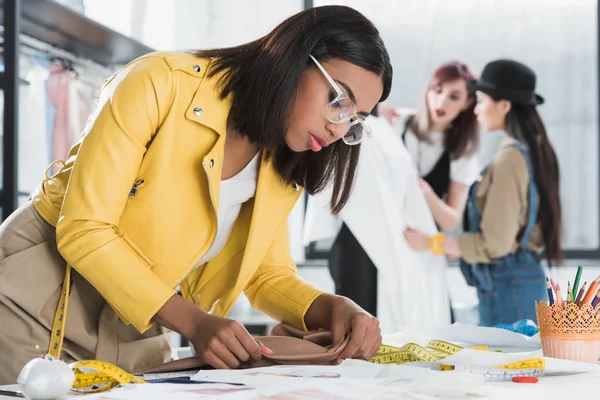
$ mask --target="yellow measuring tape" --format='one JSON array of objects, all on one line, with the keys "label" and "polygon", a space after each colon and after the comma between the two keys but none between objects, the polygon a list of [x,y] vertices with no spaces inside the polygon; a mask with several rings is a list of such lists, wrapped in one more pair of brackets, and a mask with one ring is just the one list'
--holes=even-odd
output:
[{"label": "yellow measuring tape", "polygon": [[[488,368],[507,370],[545,370],[545,360],[542,358],[534,358],[530,359],[521,361],[507,364],[497,365]],[[456,370],[457,367],[450,365],[440,364],[440,370],[446,370],[444,371],[452,370]],[[481,366],[477,368],[482,368]]]},{"label": "yellow measuring tape", "polygon": [[545,360],[542,358],[534,358],[506,364],[490,366],[457,366],[440,363],[447,357],[457,353],[464,348],[447,342],[438,340],[432,340],[425,347],[412,343],[407,344],[399,348],[397,347],[382,345],[370,362],[378,364],[402,364],[410,362],[426,362],[439,364],[439,371],[459,371],[482,375],[486,381],[506,381],[518,376],[528,376],[535,377],[544,375],[545,365]]},{"label": "yellow measuring tape", "polygon": [[382,345],[377,352],[369,361],[376,364],[402,364],[410,362],[438,362],[448,356],[456,353],[464,348],[444,341],[436,340],[431,340],[425,347],[412,343],[408,343],[400,348],[386,345]]},{"label": "yellow measuring tape", "polygon": [[[84,360],[75,362],[69,365],[74,372],[75,378],[72,388],[72,390],[83,393],[93,393],[106,391],[121,384],[132,383],[147,383],[142,379],[138,378],[133,375],[110,363],[94,360]],[[61,292],[57,308],[53,322],[51,335],[47,354],[59,360],[62,349],[70,288],[72,267],[67,263]]]},{"label": "yellow measuring tape", "polygon": [[78,361],[70,365],[75,374],[75,379],[72,390],[83,393],[94,393],[106,391],[121,384],[135,383],[140,384],[146,383],[144,380],[126,372],[120,368],[107,362],[92,360],[86,360],[82,361]]}]

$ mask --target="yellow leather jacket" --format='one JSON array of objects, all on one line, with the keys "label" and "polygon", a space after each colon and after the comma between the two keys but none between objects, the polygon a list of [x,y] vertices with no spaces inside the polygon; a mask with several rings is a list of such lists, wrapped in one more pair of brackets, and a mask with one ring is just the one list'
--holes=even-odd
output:
[{"label": "yellow leather jacket", "polygon": [[126,323],[132,323],[141,333],[150,327],[152,318],[180,285],[184,297],[216,315],[225,316],[243,290],[254,307],[278,320],[306,329],[303,319],[308,308],[321,293],[300,278],[290,255],[287,226],[287,219],[300,194],[298,185],[284,185],[270,162],[262,159],[255,197],[244,204],[229,240],[220,254],[201,268],[192,269],[210,246],[216,234],[216,218],[230,99],[221,100],[215,86],[218,77],[208,78],[206,74],[210,61],[184,53],[152,53],[130,63],[106,82],[80,142],[72,148],[64,165],[58,173],[44,181],[33,197],[34,205],[43,218],[56,227],[58,249],[67,262],[92,284]]}]

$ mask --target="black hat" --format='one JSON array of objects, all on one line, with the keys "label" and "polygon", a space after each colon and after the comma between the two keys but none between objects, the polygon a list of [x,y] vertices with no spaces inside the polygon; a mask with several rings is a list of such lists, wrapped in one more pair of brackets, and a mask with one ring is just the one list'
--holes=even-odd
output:
[{"label": "black hat", "polygon": [[499,100],[503,99],[508,100],[518,105],[539,105],[544,103],[544,98],[535,92],[536,80],[536,75],[530,68],[518,62],[512,60],[502,59],[488,63],[484,68],[480,80],[470,80],[468,83],[470,89],[474,91],[481,91]]}]

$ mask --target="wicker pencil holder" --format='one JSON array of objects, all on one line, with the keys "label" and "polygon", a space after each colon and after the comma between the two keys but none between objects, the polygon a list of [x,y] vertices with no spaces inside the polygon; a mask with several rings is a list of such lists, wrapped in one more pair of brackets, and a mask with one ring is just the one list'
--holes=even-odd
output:
[{"label": "wicker pencil holder", "polygon": [[597,364],[600,357],[600,313],[589,304],[578,306],[574,304],[568,304],[564,307],[556,302],[551,307],[544,301],[535,304],[540,336],[544,356],[550,357]]}]

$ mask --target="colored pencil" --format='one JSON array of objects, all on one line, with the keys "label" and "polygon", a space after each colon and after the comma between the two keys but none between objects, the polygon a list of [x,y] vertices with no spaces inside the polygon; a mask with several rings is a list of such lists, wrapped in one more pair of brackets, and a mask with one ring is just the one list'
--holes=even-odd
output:
[{"label": "colored pencil", "polygon": [[596,306],[600,300],[600,289],[599,287],[595,297],[594,298],[592,302],[592,307],[596,307]]},{"label": "colored pencil", "polygon": [[[573,294],[573,296],[576,296],[578,292],[577,292],[581,276],[583,268],[582,266],[579,266],[577,270],[576,277],[574,283],[572,292]],[[574,298],[573,301],[576,302]]]},{"label": "colored pencil", "polygon": [[552,286],[552,287],[556,293],[557,287],[557,283],[551,278],[550,277],[550,282]]},{"label": "colored pencil", "polygon": [[598,278],[592,282],[589,288],[583,297],[581,304],[591,304],[597,292]]},{"label": "colored pencil", "polygon": [[579,292],[576,298],[575,303],[579,306],[584,293],[585,293],[586,288],[587,284],[587,280],[583,285],[579,291]]},{"label": "colored pencil", "polygon": [[556,302],[562,306],[566,305],[565,304],[564,300],[563,300],[560,288],[560,286],[557,282],[556,287]]},{"label": "colored pencil", "polygon": [[548,295],[549,305],[552,305],[554,302],[553,294],[552,291],[553,291],[551,285],[551,284],[547,277],[547,291]]}]

